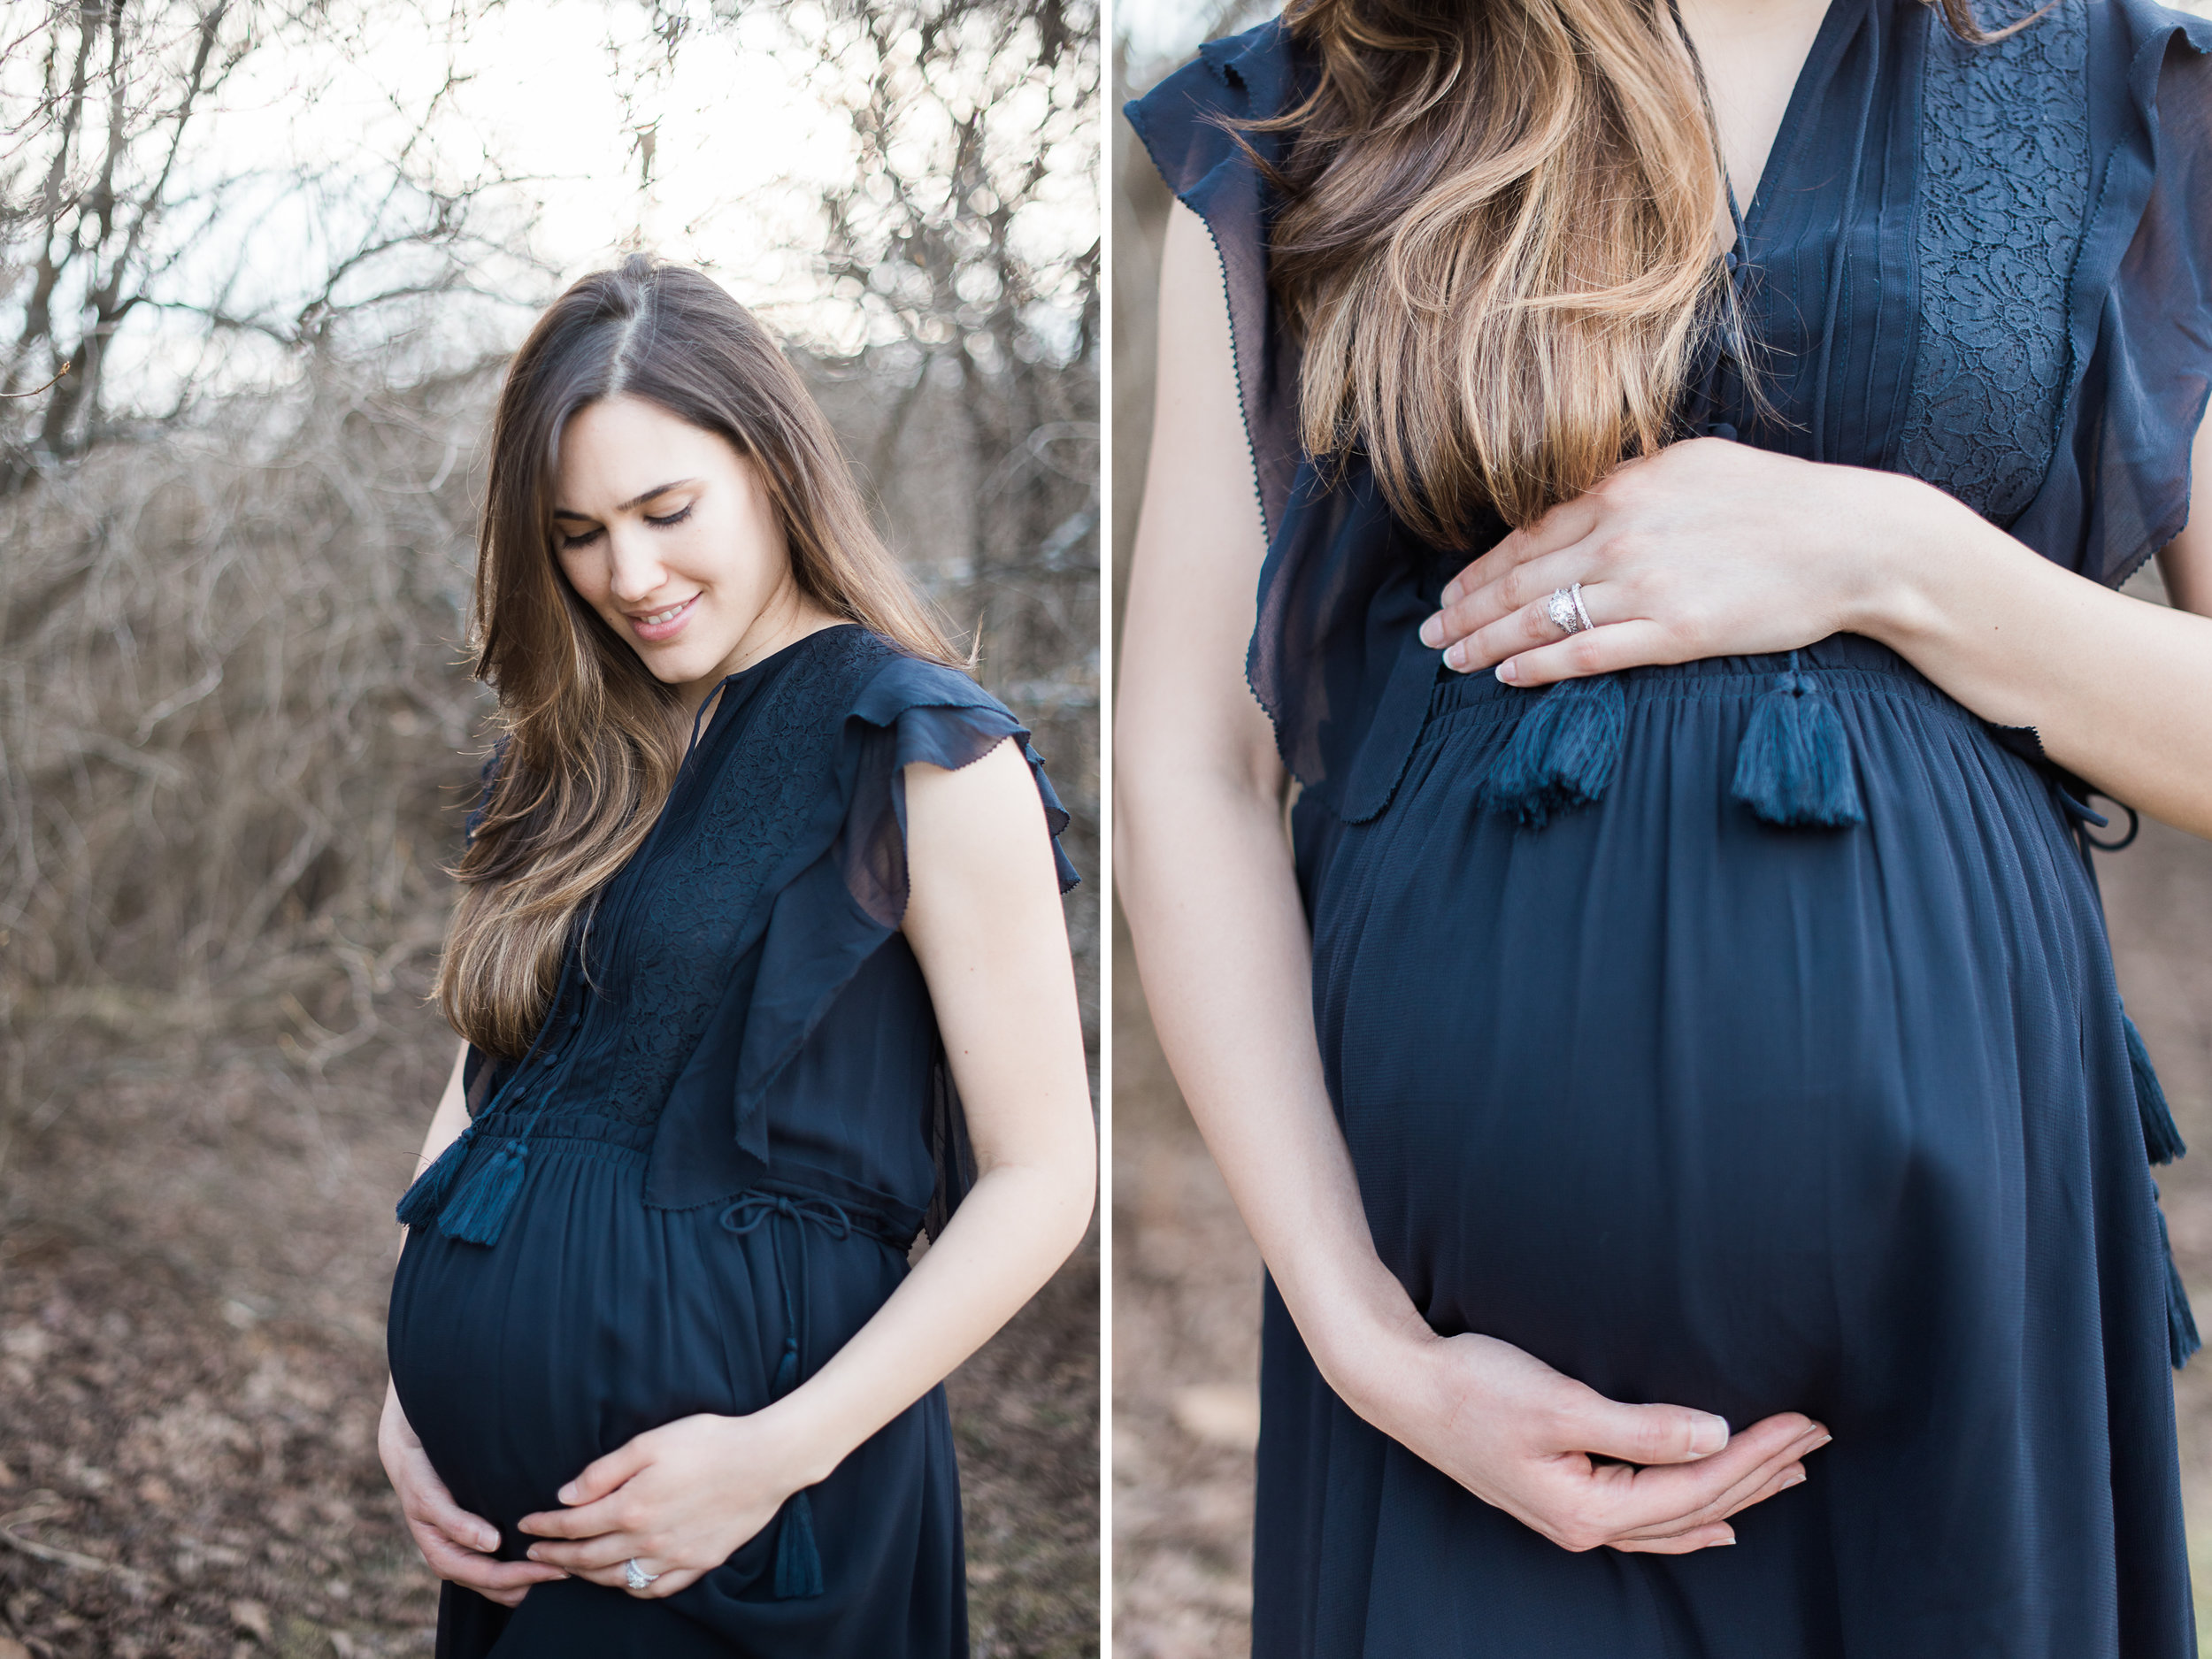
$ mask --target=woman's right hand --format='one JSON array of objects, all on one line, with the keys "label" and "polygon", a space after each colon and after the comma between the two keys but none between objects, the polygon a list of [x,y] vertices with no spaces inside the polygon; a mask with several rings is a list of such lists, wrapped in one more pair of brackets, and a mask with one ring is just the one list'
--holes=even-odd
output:
[{"label": "woman's right hand", "polygon": [[1608,1399],[1506,1342],[1475,1333],[1438,1338],[1424,1330],[1408,1363],[1362,1365],[1366,1382],[1352,1386],[1346,1398],[1363,1416],[1474,1494],[1569,1550],[1612,1549],[1677,1554],[1736,1541],[1727,1517],[1806,1479],[1801,1459],[1832,1438],[1823,1425],[1799,1413],[1779,1413],[1732,1435],[1722,1417],[1679,1406],[1623,1404]]},{"label": "woman's right hand", "polygon": [[501,1562],[491,1554],[499,1548],[499,1532],[490,1522],[461,1509],[434,1471],[397,1399],[396,1389],[389,1385],[377,1437],[381,1462],[401,1502],[407,1524],[426,1562],[440,1578],[451,1581],[511,1609],[519,1603],[532,1585],[568,1577],[561,1569],[531,1561]]}]

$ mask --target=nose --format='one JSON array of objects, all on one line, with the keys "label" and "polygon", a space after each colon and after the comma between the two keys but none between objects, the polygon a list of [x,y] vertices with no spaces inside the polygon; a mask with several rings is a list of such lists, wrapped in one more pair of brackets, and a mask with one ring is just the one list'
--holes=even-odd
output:
[{"label": "nose", "polygon": [[633,605],[650,598],[666,581],[666,573],[648,537],[635,526],[611,526],[608,532],[610,594],[619,604]]}]

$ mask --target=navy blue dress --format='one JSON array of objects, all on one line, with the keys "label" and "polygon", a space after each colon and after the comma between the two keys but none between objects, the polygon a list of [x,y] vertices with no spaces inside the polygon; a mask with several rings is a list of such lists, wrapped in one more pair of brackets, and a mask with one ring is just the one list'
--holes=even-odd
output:
[{"label": "navy blue dress", "polygon": [[[392,1290],[388,1351],[401,1405],[458,1503],[502,1529],[501,1558],[518,1559],[531,1540],[514,1528],[591,1462],[648,1430],[693,1413],[750,1414],[804,1380],[856,1332],[901,1283],[917,1231],[957,1201],[965,1151],[926,982],[897,928],[905,905],[903,766],[917,760],[957,769],[1010,737],[1024,743],[1056,837],[1067,820],[1016,718],[962,673],[911,658],[872,634],[848,624],[812,634],[727,680],[650,836],[600,897],[532,1051],[518,1064],[468,1056],[472,1124],[402,1205],[411,1227]],[[534,1586],[514,1612],[449,1583],[441,1595],[440,1655],[771,1655],[942,1659],[968,1652],[960,1503],[945,1396],[934,1388],[784,1509],[723,1565],[670,1598],[646,1600],[576,1578]]]},{"label": "navy blue dress", "polygon": [[[1207,223],[1224,258],[1241,397],[1270,538],[1248,669],[1302,791],[1292,825],[1313,940],[1313,1010],[1325,1068],[1379,1250],[1435,1330],[1503,1338],[1613,1398],[1703,1407],[1739,1425],[1793,1409],[1832,1427],[1806,1483],[1737,1517],[1737,1546],[1681,1556],[1562,1550],[1358,1419],[1323,1383],[1271,1286],[1264,1303],[1254,1621],[1255,1654],[1537,1659],[2178,1659],[2195,1651],[2169,1369],[2195,1340],[2166,1256],[2148,1160],[2174,1151],[2170,1124],[2121,1008],[2087,852],[2081,786],[2045,762],[2032,733],[1990,727],[1875,641],[1842,634],[1787,657],[1715,658],[1532,693],[1446,672],[1414,634],[1452,573],[1504,532],[1492,521],[1455,549],[1425,548],[1393,518],[1357,457],[1328,486],[1296,444],[1297,351],[1265,283],[1271,190],[1219,123],[1289,108],[1312,69],[1302,48],[1275,23],[1216,43],[1128,111],[1165,180]],[[2062,566],[2116,586],[2182,526],[2212,349],[2212,26],[2134,0],[2070,0],[2002,44],[1963,46],[1916,0],[1832,0],[1745,219],[1738,270],[1776,417],[1756,419],[1735,367],[1710,348],[1683,426],[1805,457],[1905,472],[1942,487]],[[1792,731],[1827,770],[1780,767],[1775,734]]]}]

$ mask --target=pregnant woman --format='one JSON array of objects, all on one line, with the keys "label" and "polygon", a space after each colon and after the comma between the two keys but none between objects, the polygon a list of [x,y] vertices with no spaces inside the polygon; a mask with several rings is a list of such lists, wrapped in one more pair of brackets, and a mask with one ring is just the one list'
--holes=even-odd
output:
[{"label": "pregnant woman", "polygon": [[[1129,111],[1174,194],[1159,297],[1159,405],[1130,586],[1118,729],[1121,888],[1161,1041],[1268,1265],[1253,1630],[1257,1655],[1603,1659],[2177,1659],[2194,1652],[2170,1371],[2196,1339],[2166,1259],[2150,1169],[2177,1141],[2118,997],[2088,856],[2093,793],[2212,835],[2212,518],[2188,513],[2191,471],[2212,476],[2212,26],[2137,0],[2058,0],[2031,17],[1956,0],[1292,0],[1281,20],[1212,44]],[[2112,591],[2158,551],[2173,609]]]},{"label": "pregnant woman", "polygon": [[960,1506],[941,1379],[1017,1310],[1077,1244],[1092,1205],[1092,1132],[1082,1037],[1058,894],[1074,877],[1052,841],[1066,819],[1016,719],[967,677],[872,530],[821,414],[758,323],[704,276],[640,260],[580,281],[543,316],[510,367],[496,414],[475,598],[480,673],[497,690],[503,731],[466,854],[438,994],[465,1042],[399,1212],[410,1229],[393,1287],[382,1453],[423,1554],[441,1577],[440,1655],[769,1655],[939,1659],[968,1652]]}]

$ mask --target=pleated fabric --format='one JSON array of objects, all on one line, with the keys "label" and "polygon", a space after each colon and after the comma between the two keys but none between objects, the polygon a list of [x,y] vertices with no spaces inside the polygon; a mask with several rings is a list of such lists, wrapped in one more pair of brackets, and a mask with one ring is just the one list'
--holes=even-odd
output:
[{"label": "pleated fabric", "polygon": [[[812,634],[730,680],[649,841],[603,895],[584,964],[579,944],[533,1055],[519,1064],[470,1056],[478,1109],[440,1210],[413,1225],[395,1279],[387,1344],[402,1406],[457,1502],[501,1528],[501,1559],[519,1559],[531,1540],[514,1528],[589,1463],[647,1431],[690,1415],[757,1412],[817,1371],[896,1290],[926,1213],[957,1201],[960,1141],[926,983],[896,927],[905,907],[903,765],[964,765],[1010,738],[1025,746],[1055,836],[1067,821],[1018,721],[972,681],[848,625]],[[890,1422],[701,1581],[666,1599],[643,1600],[576,1578],[534,1586],[514,1612],[451,1584],[442,1586],[438,1653],[445,1656],[748,1655],[943,1659],[968,1652],[959,1493],[945,1399],[938,1388]],[[519,1148],[524,1173],[485,1243],[454,1219],[471,1183]]]},{"label": "pleated fabric", "polygon": [[[2032,733],[1992,728],[1882,646],[1843,634],[1786,657],[1712,658],[1540,695],[1447,672],[1414,633],[1449,578],[1505,528],[1474,525],[1464,547],[1426,547],[1391,516],[1361,458],[1327,472],[1295,449],[1296,353],[1264,280],[1274,194],[1225,125],[1292,108],[1315,66],[1279,22],[1215,43],[1127,111],[1169,185],[1208,225],[1224,261],[1240,388],[1270,541],[1248,666],[1301,793],[1292,828],[1312,935],[1316,1033],[1378,1248],[1434,1330],[1501,1337],[1612,1397],[1704,1408],[1740,1426],[1780,1409],[1813,1413],[1834,1431],[1802,1485],[1736,1517],[1737,1546],[1678,1557],[1561,1550],[1359,1420],[1324,1384],[1272,1287],[1264,1299],[1253,1651],[1262,1658],[1700,1659],[2177,1659],[2195,1652],[2169,1365],[2188,1346],[2186,1302],[2170,1292],[2149,1159],[2170,1150],[2131,1049],[2084,833],[2083,787],[2045,760]],[[2212,382],[2212,26],[2136,0],[2068,0],[1999,47],[1964,47],[1916,0],[1833,0],[1743,224],[1740,285],[1768,360],[1766,417],[1727,363],[1707,365],[1682,426],[1816,460],[1900,470],[1947,490],[2064,568],[2116,584],[2185,519],[2189,444]],[[1245,134],[1262,162],[1282,159],[1286,134]]]}]

